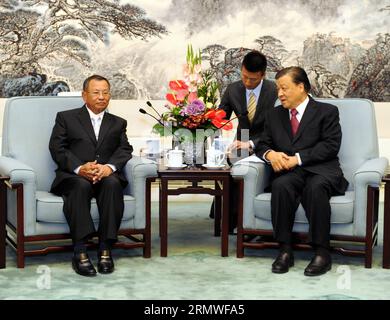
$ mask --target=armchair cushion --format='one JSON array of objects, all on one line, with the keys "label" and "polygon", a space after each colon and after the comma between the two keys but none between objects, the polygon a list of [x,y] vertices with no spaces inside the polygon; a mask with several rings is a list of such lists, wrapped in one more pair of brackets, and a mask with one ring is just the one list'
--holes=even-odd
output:
[{"label": "armchair cushion", "polygon": [[[41,222],[54,223],[66,223],[65,216],[62,211],[63,205],[63,199],[60,197],[48,192],[42,191],[36,191],[37,211],[37,221]],[[122,219],[123,221],[133,219],[135,214],[135,198],[128,195],[124,195],[124,201],[125,205],[124,214]],[[99,216],[95,198],[91,199],[91,214],[94,222],[99,222]]]},{"label": "armchair cushion", "polygon": [[[354,199],[355,193],[352,191],[347,191],[344,196],[335,196],[330,199],[331,211],[331,223],[353,223],[354,214]],[[256,196],[254,200],[254,210],[256,218],[271,221],[271,208],[270,203],[271,197],[271,193],[264,193]],[[295,222],[300,223],[308,223],[308,220],[306,218],[304,210],[301,204],[300,204],[296,213]]]}]

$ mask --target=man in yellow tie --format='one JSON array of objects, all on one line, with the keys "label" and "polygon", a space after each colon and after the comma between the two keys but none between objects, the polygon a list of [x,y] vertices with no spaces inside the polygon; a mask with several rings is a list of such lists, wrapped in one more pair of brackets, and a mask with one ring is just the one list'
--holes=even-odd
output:
[{"label": "man in yellow tie", "polygon": [[[226,119],[229,119],[233,112],[238,119],[238,124],[236,136],[233,142],[229,147],[230,152],[229,156],[232,163],[239,159],[253,153],[255,146],[259,143],[259,139],[264,127],[265,114],[269,109],[273,108],[277,97],[277,92],[275,83],[265,79],[267,64],[267,60],[265,56],[258,51],[254,50],[246,54],[242,61],[241,72],[241,80],[231,83],[225,91],[221,100],[220,108],[226,111]],[[231,192],[232,196],[230,206],[230,224],[229,228],[231,233],[236,226],[237,216],[235,198],[236,191],[233,186]],[[213,217],[214,206],[211,207],[210,217]]]},{"label": "man in yellow tie", "polygon": [[253,153],[255,145],[259,142],[259,138],[263,130],[264,122],[264,116],[267,110],[273,107],[277,98],[277,92],[275,83],[265,79],[267,64],[267,60],[265,56],[258,51],[254,50],[244,56],[241,68],[241,80],[233,83],[228,86],[222,98],[220,108],[224,109],[227,115],[226,118],[230,118],[233,112],[238,119],[238,125],[236,137],[229,149],[232,153],[231,159],[233,163],[237,150],[238,154],[244,156]]}]

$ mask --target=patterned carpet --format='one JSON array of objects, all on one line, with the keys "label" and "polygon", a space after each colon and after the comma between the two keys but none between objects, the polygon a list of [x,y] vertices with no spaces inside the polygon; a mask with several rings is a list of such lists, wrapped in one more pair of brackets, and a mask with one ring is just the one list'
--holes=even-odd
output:
[{"label": "patterned carpet", "polygon": [[[7,268],[0,271],[0,299],[144,299],[212,300],[217,299],[237,300],[280,299],[318,299],[322,300],[383,299],[390,299],[390,270],[381,269],[382,242],[375,248],[373,269],[364,269],[362,258],[348,257],[333,254],[333,269],[324,276],[311,278],[302,274],[311,257],[311,252],[295,252],[295,265],[288,274],[277,275],[271,273],[271,264],[277,252],[273,250],[248,250],[244,259],[235,258],[235,237],[230,235],[229,257],[225,258],[220,257],[220,239],[213,236],[213,221],[208,218],[210,203],[206,202],[189,203],[177,202],[169,202],[169,235],[168,258],[159,257],[157,206],[153,204],[152,259],[143,259],[141,250],[114,250],[116,270],[112,275],[99,275],[94,278],[84,278],[74,273],[71,267],[71,252],[54,254],[38,257],[27,257],[25,269],[17,269],[15,253],[7,248]],[[96,262],[96,254],[92,251],[89,256]]]}]

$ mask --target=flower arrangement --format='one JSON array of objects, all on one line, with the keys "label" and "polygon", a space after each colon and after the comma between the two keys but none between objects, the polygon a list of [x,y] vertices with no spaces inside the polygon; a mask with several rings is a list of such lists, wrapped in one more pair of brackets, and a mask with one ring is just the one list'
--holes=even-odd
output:
[{"label": "flower arrangement", "polygon": [[218,109],[219,93],[219,88],[217,83],[213,78],[212,73],[208,71],[203,72],[201,65],[201,51],[195,54],[191,45],[188,45],[187,52],[186,63],[184,66],[184,77],[180,80],[173,80],[169,82],[169,91],[166,95],[166,99],[169,103],[166,105],[167,111],[161,114],[161,118],[159,122],[153,126],[153,131],[162,135],[167,132],[166,128],[169,128],[168,134],[176,134],[178,129],[189,129],[194,137],[196,129],[202,129],[209,132],[214,132],[219,129],[227,130],[231,130],[233,126],[231,122],[225,119],[226,115],[224,110]]}]

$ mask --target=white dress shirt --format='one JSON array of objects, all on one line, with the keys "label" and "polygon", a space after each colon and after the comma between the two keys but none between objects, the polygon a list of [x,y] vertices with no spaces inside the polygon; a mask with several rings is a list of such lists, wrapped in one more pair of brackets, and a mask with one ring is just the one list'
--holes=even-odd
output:
[{"label": "white dress shirt", "polygon": [[[309,102],[309,97],[307,96],[305,100],[295,108],[297,111],[296,117],[300,124],[304,113]],[[302,164],[302,162],[299,153],[295,153],[296,158],[297,156],[298,161],[298,165],[301,166]],[[264,153],[263,158],[265,160],[269,163],[270,163],[265,157],[267,153],[268,153],[273,150],[269,149]],[[291,108],[289,111],[289,115],[290,121],[292,116],[291,113]]]},{"label": "white dress shirt", "polygon": [[[105,112],[105,111],[102,112],[98,114],[93,113],[88,107],[86,107],[89,114],[94,131],[96,138],[97,141],[98,139],[99,134],[101,123],[102,123]],[[112,170],[114,172],[116,171],[116,167],[115,166],[111,164],[107,164]],[[77,174],[78,174],[81,166],[79,166],[73,171]]]}]

